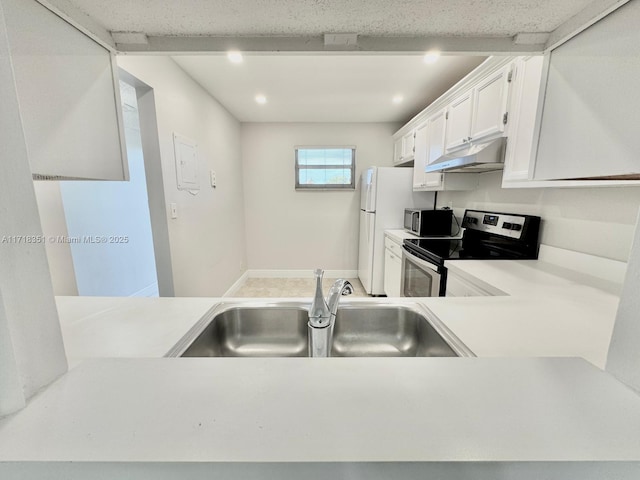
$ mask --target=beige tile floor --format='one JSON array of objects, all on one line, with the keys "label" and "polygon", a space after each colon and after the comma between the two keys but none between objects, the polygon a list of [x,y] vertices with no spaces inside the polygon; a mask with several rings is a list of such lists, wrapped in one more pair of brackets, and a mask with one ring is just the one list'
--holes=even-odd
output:
[{"label": "beige tile floor", "polygon": [[[236,297],[254,297],[258,298],[295,297],[313,297],[315,290],[315,279],[311,278],[248,278],[242,287],[231,296]],[[359,279],[355,278],[350,278],[349,280],[355,288],[352,296],[361,297],[368,297]],[[323,278],[323,290],[326,295],[336,278]]]}]

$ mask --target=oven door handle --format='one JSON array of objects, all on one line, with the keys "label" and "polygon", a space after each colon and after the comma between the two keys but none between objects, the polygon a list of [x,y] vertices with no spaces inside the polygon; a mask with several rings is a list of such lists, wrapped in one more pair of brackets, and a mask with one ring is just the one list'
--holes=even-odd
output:
[{"label": "oven door handle", "polygon": [[418,257],[412,254],[403,246],[403,254],[406,255],[407,259],[412,262],[424,268],[427,268],[436,272],[439,273],[439,270],[437,266],[431,263],[421,259]]}]

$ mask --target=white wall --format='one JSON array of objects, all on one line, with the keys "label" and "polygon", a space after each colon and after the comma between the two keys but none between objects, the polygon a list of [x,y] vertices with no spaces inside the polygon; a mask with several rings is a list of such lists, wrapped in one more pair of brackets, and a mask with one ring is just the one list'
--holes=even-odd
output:
[{"label": "white wall", "polygon": [[494,172],[480,175],[480,185],[478,189],[470,192],[441,192],[438,197],[438,206],[453,206],[457,216],[463,215],[465,208],[503,212],[539,215],[543,219],[541,242],[548,245],[626,262],[631,249],[640,202],[640,187],[593,188],[507,189],[500,189],[501,172]]},{"label": "white wall", "polygon": [[123,111],[130,181],[124,182],[65,181],[60,183],[69,237],[73,238],[96,237],[126,237],[126,241],[110,243],[70,243],[78,294],[86,296],[158,296],[158,288],[144,167],[135,93],[133,87],[123,85],[121,89],[124,106]]},{"label": "white wall", "polygon": [[[69,237],[59,181],[35,181],[34,185],[43,233],[46,238],[53,237]],[[50,270],[53,289],[55,295],[67,295],[74,296],[78,294],[71,249],[69,243],[46,241],[46,252]]]},{"label": "white wall", "polygon": [[[156,56],[120,56],[117,61],[123,69],[152,88],[156,105],[162,174],[164,179],[165,211],[168,221],[175,296],[221,296],[237,279],[246,268],[244,207],[240,145],[240,123],[168,57]],[[198,144],[199,173],[201,180],[201,191],[196,195],[177,190],[173,140],[174,132],[194,140]],[[218,185],[215,190],[208,186],[208,170],[216,170]],[[169,203],[177,203],[178,219],[169,219]]]},{"label": "white wall", "polygon": [[248,123],[242,125],[242,157],[244,177],[248,265],[250,269],[312,269],[318,267],[330,270],[357,270],[359,233],[359,191],[295,191],[294,145],[355,145],[357,175],[370,166],[391,166],[393,154],[392,134],[398,129],[396,124],[362,123],[358,124],[268,123]]}]

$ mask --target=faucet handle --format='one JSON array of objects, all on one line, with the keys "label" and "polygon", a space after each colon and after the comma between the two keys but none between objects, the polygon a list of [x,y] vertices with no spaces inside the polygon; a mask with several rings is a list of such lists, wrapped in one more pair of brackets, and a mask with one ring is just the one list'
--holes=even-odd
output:
[{"label": "faucet handle", "polygon": [[324,271],[321,269],[315,269],[314,273],[316,284],[314,296],[309,312],[309,317],[314,326],[324,326],[329,323],[330,316],[330,312],[324,298],[322,287],[322,279]]}]

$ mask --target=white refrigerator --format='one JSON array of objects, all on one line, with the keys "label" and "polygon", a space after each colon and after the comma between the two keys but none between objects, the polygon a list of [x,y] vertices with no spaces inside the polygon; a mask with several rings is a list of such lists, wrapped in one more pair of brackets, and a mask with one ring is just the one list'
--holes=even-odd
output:
[{"label": "white refrigerator", "polygon": [[431,192],[413,192],[413,169],[409,168],[379,167],[372,167],[362,173],[360,181],[361,196],[358,275],[366,292],[371,295],[384,295],[384,231],[388,229],[403,229],[404,208],[423,208],[430,209],[434,207],[435,195]]}]

